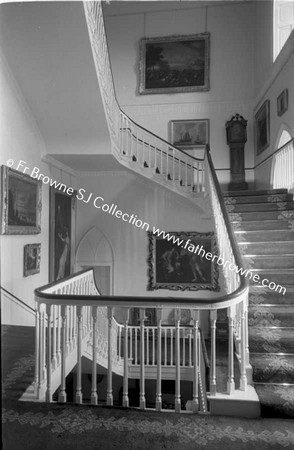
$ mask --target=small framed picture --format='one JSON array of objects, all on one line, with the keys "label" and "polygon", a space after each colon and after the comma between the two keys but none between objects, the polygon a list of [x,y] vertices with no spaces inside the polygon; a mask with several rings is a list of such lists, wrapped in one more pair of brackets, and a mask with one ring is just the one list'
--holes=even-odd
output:
[{"label": "small framed picture", "polygon": [[209,119],[199,119],[195,120],[178,120],[170,121],[170,142],[176,147],[183,149],[189,149],[202,148],[209,143]]},{"label": "small framed picture", "polygon": [[26,277],[40,272],[40,266],[41,248],[41,244],[39,243],[37,244],[28,244],[24,246],[24,268],[23,275]]},{"label": "small framed picture", "polygon": [[267,99],[262,105],[257,112],[255,116],[255,140],[256,154],[258,155],[264,151],[268,147],[270,143],[270,103]]},{"label": "small framed picture", "polygon": [[282,116],[288,109],[288,90],[286,87],[277,98],[277,112],[278,116]]},{"label": "small framed picture", "polygon": [[18,235],[31,234],[37,234],[41,232],[41,209],[42,205],[41,200],[41,182],[34,179],[27,175],[6,166],[2,166],[1,181],[2,193],[1,200],[2,234]]}]

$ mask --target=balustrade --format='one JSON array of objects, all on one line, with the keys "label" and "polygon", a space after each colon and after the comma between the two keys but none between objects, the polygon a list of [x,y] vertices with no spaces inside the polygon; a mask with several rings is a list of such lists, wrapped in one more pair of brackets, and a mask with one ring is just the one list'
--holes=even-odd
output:
[{"label": "balustrade", "polygon": [[271,182],[273,189],[285,188],[294,193],[294,139],[293,139],[287,143],[275,152],[273,156]]}]

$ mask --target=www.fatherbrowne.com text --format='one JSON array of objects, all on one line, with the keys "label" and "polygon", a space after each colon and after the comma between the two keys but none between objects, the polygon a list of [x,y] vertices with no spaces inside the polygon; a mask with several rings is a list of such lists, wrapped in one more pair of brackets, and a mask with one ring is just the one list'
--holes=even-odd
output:
[{"label": "www.fatherbrowne.com text", "polygon": [[[143,230],[149,231],[150,227],[149,223],[142,220],[135,214],[121,211],[116,204],[109,204],[105,202],[104,198],[100,196],[96,196],[92,193],[88,193],[85,189],[81,188],[76,191],[73,187],[68,187],[63,183],[57,181],[40,172],[40,168],[34,167],[31,171],[24,161],[20,160],[17,165],[16,170],[23,171],[21,172],[30,176],[30,177],[50,186],[70,196],[74,195],[76,199],[87,204],[91,202],[94,207],[103,211]],[[219,266],[227,267],[232,271],[240,275],[253,280],[254,282],[284,295],[286,292],[286,288],[268,280],[267,278],[262,279],[259,275],[241,267],[240,268],[233,263],[223,259],[221,256],[205,251],[202,245],[195,246],[190,239],[186,241],[164,231],[153,227],[152,232],[153,234],[174,244],[192,253],[199,255],[209,261],[216,262]],[[14,160],[10,159],[6,163],[11,168],[14,164]]]}]

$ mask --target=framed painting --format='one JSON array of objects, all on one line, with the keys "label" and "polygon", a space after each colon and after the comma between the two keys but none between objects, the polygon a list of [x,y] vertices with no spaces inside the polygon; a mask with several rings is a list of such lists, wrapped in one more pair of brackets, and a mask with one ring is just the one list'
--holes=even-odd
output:
[{"label": "framed painting", "polygon": [[[154,308],[145,308],[145,316],[144,325],[147,326],[155,326],[156,324],[156,309]],[[140,309],[138,308],[134,308],[133,311],[133,324],[136,326],[140,325]]]},{"label": "framed painting", "polygon": [[191,150],[205,147],[205,145],[209,143],[209,119],[201,119],[197,120],[178,120],[170,121],[170,142],[176,147],[183,149],[191,149]]},{"label": "framed painting", "polygon": [[284,89],[281,93],[277,98],[277,112],[278,116],[282,116],[288,109],[288,89]]},{"label": "framed painting", "polygon": [[49,278],[50,282],[61,279],[73,273],[74,269],[75,243],[76,221],[76,191],[71,196],[54,188],[50,188],[50,219],[49,252]]},{"label": "framed painting", "polygon": [[196,34],[196,35],[149,38],[141,39],[140,44],[139,85],[139,94],[145,94],[174,93],[200,91],[209,91],[209,59],[210,37],[209,33]]},{"label": "framed painting", "polygon": [[24,246],[24,269],[23,273],[25,277],[35,274],[40,272],[41,247],[41,246],[40,242],[39,244],[28,244]]},{"label": "framed painting", "polygon": [[170,232],[167,234],[175,236],[179,245],[148,232],[149,246],[148,269],[148,290],[162,289],[179,290],[198,290],[203,289],[219,291],[218,274],[218,267],[216,261],[209,260],[206,255],[217,255],[217,249],[215,237],[213,232],[204,233],[192,232]]},{"label": "framed painting", "polygon": [[266,100],[257,112],[255,116],[255,140],[256,154],[258,155],[262,152],[269,146],[270,140],[270,104],[269,100]]},{"label": "framed painting", "polygon": [[2,192],[1,197],[1,228],[2,234],[37,234],[41,232],[42,185],[40,181],[33,179],[29,176],[6,166],[2,166],[1,177]]}]

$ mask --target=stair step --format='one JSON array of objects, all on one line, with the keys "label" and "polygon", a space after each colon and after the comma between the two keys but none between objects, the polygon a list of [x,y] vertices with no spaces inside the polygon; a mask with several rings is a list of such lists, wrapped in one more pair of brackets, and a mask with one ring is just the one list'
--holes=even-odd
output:
[{"label": "stair step", "polygon": [[254,201],[254,204],[259,203],[265,203],[286,202],[290,202],[294,199],[292,195],[288,193],[283,193],[285,194],[257,195],[253,197],[254,196],[231,196],[225,197],[225,204],[228,205],[233,204],[237,205],[250,203],[251,205]]},{"label": "stair step", "polygon": [[293,400],[294,396],[294,386],[290,385],[286,385],[284,386],[280,384],[274,385],[261,384],[257,384],[254,386],[256,390],[261,403],[261,413],[262,417],[268,417],[289,418],[294,419],[294,404]]},{"label": "stair step", "polygon": [[256,326],[265,326],[288,327],[294,327],[294,305],[265,305],[249,305],[248,316],[249,327]]},{"label": "stair step", "polygon": [[236,222],[242,222],[240,223],[251,221],[278,220],[285,221],[289,225],[289,220],[290,218],[294,219],[294,214],[290,214],[294,212],[293,210],[289,210],[289,219],[286,218],[283,214],[288,211],[272,210],[274,211],[250,211],[246,212],[242,211],[238,212],[234,212],[228,211],[230,220]]},{"label": "stair step", "polygon": [[288,221],[284,220],[267,220],[257,221],[253,220],[251,221],[244,221],[237,222],[239,221],[231,221],[234,231],[240,230],[248,231],[269,230],[289,230],[289,225]]},{"label": "stair step", "polygon": [[280,194],[284,194],[288,192],[287,189],[270,189],[266,190],[252,190],[232,191],[227,191],[223,192],[223,196],[225,197],[229,196],[233,197],[246,196],[256,196],[265,195]]},{"label": "stair step", "polygon": [[269,246],[269,242],[252,242],[240,241],[239,246],[242,254],[247,255],[257,255],[255,256],[263,255],[283,255],[294,254],[294,240],[292,241],[288,241],[284,242],[284,241],[271,242]]},{"label": "stair step", "polygon": [[251,352],[258,353],[294,353],[294,340],[293,338],[294,328],[286,327],[288,328],[264,327],[249,327],[249,347]]},{"label": "stair step", "polygon": [[262,269],[294,269],[294,254],[285,255],[279,256],[281,255],[249,255],[246,250],[246,255],[243,255],[245,266],[259,270]]},{"label": "stair step", "polygon": [[[275,283],[275,284],[285,288],[290,287],[294,288],[294,269],[256,269],[254,268],[249,270],[254,274],[258,274],[260,277],[260,283],[264,279],[268,280],[267,285],[271,282]],[[255,284],[252,278],[249,281],[250,284]],[[283,292],[276,291],[276,293],[280,293]],[[267,290],[271,290],[267,287],[266,288]]]},{"label": "stair step", "polygon": [[288,289],[285,294],[283,294],[273,291],[258,285],[250,286],[249,291],[249,306],[268,304],[277,305],[275,304],[284,305],[294,305],[294,289],[292,293],[290,289]]},{"label": "stair step", "polygon": [[259,212],[278,211],[293,210],[294,208],[294,202],[292,201],[289,201],[285,202],[263,203],[247,203],[241,204],[227,205],[227,208],[230,213],[247,212]]},{"label": "stair step", "polygon": [[294,355],[289,355],[261,354],[250,354],[250,362],[253,368],[253,378],[254,382],[265,383],[285,383],[294,384]]},{"label": "stair step", "polygon": [[254,231],[240,231],[235,231],[236,238],[238,242],[251,242],[249,243],[258,242],[267,242],[288,241],[294,241],[294,230],[266,230],[260,231],[262,230]]}]

